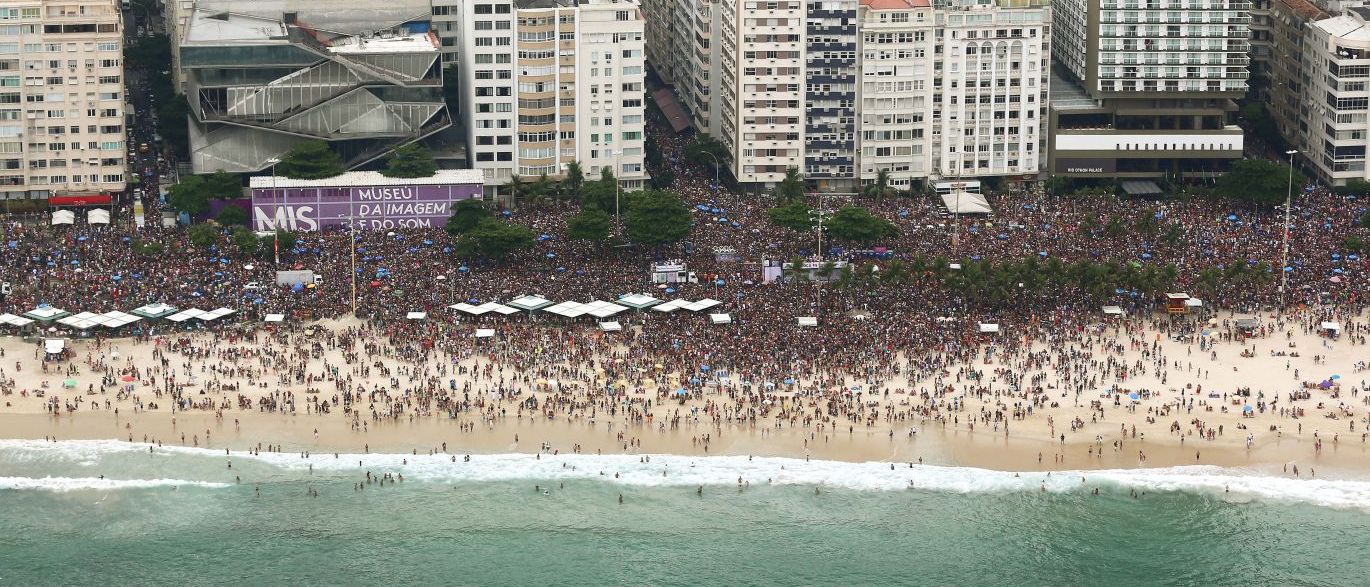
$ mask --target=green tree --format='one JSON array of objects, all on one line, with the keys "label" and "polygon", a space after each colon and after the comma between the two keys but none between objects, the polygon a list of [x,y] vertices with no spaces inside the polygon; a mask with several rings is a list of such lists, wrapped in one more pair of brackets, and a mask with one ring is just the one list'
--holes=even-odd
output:
[{"label": "green tree", "polygon": [[872,197],[878,201],[893,194],[896,190],[890,186],[890,175],[888,169],[880,169],[874,182],[865,186],[864,192],[868,197]]},{"label": "green tree", "polygon": [[288,251],[292,249],[296,246],[298,239],[297,233],[282,229],[278,229],[275,233],[273,241],[273,247],[279,247],[279,251]]},{"label": "green tree", "polygon": [[242,180],[238,174],[233,174],[221,171],[203,176],[207,193],[210,198],[222,200],[243,198]]},{"label": "green tree", "polygon": [[803,176],[796,167],[791,167],[786,170],[786,174],[784,178],[776,188],[775,195],[781,202],[793,202],[801,199],[805,193]]},{"label": "green tree", "polygon": [[770,209],[767,214],[771,222],[779,226],[800,232],[807,232],[813,228],[814,222],[810,208],[803,201],[796,201],[788,204]]},{"label": "green tree", "polygon": [[387,163],[387,167],[381,172],[383,176],[394,178],[420,178],[433,176],[437,171],[437,166],[430,151],[422,145],[416,142],[396,148],[392,153]]},{"label": "green tree", "polygon": [[242,207],[231,205],[225,205],[215,217],[215,221],[224,226],[245,226],[249,219],[247,212]]},{"label": "green tree", "polygon": [[161,135],[167,146],[176,152],[185,152],[188,145],[188,124],[189,106],[184,95],[174,94],[164,100],[157,99],[157,132]]},{"label": "green tree", "polygon": [[1360,224],[1362,228],[1370,229],[1370,210],[1368,210],[1364,213],[1363,213],[1360,219]]},{"label": "green tree", "polygon": [[1370,182],[1359,179],[1351,179],[1343,186],[1334,187],[1334,192],[1342,196],[1353,195],[1360,196],[1370,194]]},{"label": "green tree", "polygon": [[1271,146],[1272,150],[1281,151],[1286,150],[1286,144],[1279,129],[1278,125],[1268,111],[1265,104],[1258,102],[1250,102],[1240,109],[1239,115],[1250,124],[1254,135],[1263,139]]},{"label": "green tree", "polygon": [[208,224],[197,224],[190,227],[188,231],[188,238],[193,245],[200,248],[207,248],[218,243],[220,235],[220,231],[215,226]]},{"label": "green tree", "polygon": [[583,240],[598,243],[605,241],[609,238],[613,228],[613,221],[609,214],[596,208],[585,208],[568,220],[567,229],[568,238],[576,240]]},{"label": "green tree", "polygon": [[623,219],[625,236],[632,242],[645,246],[658,246],[679,241],[689,233],[692,221],[690,210],[679,198],[671,194],[654,190],[646,190],[631,194]]},{"label": "green tree", "polygon": [[240,253],[246,256],[250,256],[256,254],[260,247],[260,240],[254,232],[244,227],[234,228],[231,234],[231,240]]},{"label": "green tree", "polygon": [[730,160],[727,147],[720,141],[707,133],[702,133],[696,136],[695,140],[686,145],[684,152],[686,159],[700,165],[719,166],[726,166]]},{"label": "green tree", "polygon": [[535,241],[533,232],[525,226],[513,223],[500,221],[493,218],[484,218],[477,226],[458,237],[456,249],[461,256],[477,256],[497,260],[501,260],[514,252],[532,247]]},{"label": "green tree", "polygon": [[490,218],[490,212],[483,201],[475,199],[467,199],[456,203],[452,208],[453,212],[446,225],[447,232],[454,237],[465,233],[475,228],[483,221]]},{"label": "green tree", "polygon": [[502,186],[501,190],[509,207],[516,207],[520,197],[525,194],[524,182],[521,176],[514,172],[507,183]]},{"label": "green tree", "polygon": [[526,187],[527,193],[527,197],[539,201],[550,196],[555,191],[556,187],[555,182],[552,181],[545,172],[539,175],[537,179]]},{"label": "green tree", "polygon": [[342,174],[345,170],[341,157],[322,141],[312,140],[296,144],[281,158],[281,162],[276,165],[275,172],[281,176],[297,179],[320,179],[332,177]]},{"label": "green tree", "polygon": [[131,243],[133,251],[138,255],[151,257],[161,254],[164,249],[161,243],[146,241],[142,239],[133,239]]},{"label": "green tree", "polygon": [[[1289,166],[1258,159],[1243,159],[1233,163],[1231,170],[1219,177],[1214,189],[1215,195],[1260,206],[1274,206],[1284,202],[1290,183],[1290,170]],[[1293,186],[1302,186],[1305,180],[1299,173],[1293,172]]]},{"label": "green tree", "polygon": [[607,181],[603,179],[597,181],[585,183],[579,191],[581,208],[596,208],[612,214],[615,210],[615,200],[618,195],[614,181],[612,177]]},{"label": "green tree", "polygon": [[449,110],[453,112],[459,112],[461,89],[461,84],[459,70],[456,64],[446,66],[443,70],[443,94],[445,102],[449,106]]},{"label": "green tree", "polygon": [[669,168],[663,168],[654,171],[649,181],[650,184],[653,189],[663,190],[670,187],[673,184],[676,177],[676,172]]},{"label": "green tree", "polygon": [[1345,237],[1343,244],[1343,248],[1347,251],[1357,253],[1363,252],[1365,248],[1365,241],[1359,237],[1353,235]]},{"label": "green tree", "polygon": [[168,191],[167,198],[168,205],[176,211],[188,214],[193,217],[205,214],[209,209],[209,199],[210,189],[203,175],[192,175],[184,178],[180,183],[172,186]]},{"label": "green tree", "polygon": [[824,227],[827,233],[835,239],[863,244],[870,244],[899,233],[892,223],[882,218],[872,215],[867,209],[849,206],[840,209],[824,222]]},{"label": "green tree", "polygon": [[165,34],[158,34],[149,36],[136,38],[124,48],[124,61],[127,66],[135,68],[162,69],[168,66],[172,59],[172,55],[169,36]]},{"label": "green tree", "polygon": [[564,194],[568,194],[573,197],[578,196],[579,192],[585,181],[583,169],[578,161],[573,161],[567,164],[560,187]]}]

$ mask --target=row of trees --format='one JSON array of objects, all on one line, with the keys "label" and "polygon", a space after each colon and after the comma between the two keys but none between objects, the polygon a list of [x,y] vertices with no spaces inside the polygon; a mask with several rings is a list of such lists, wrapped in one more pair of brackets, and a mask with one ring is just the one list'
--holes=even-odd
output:
[{"label": "row of trees", "polygon": [[[823,228],[826,235],[838,241],[867,245],[898,235],[896,227],[889,221],[874,215],[864,208],[848,206],[839,209],[823,221]],[[818,220],[815,210],[811,209],[805,202],[798,200],[769,210],[768,215],[773,224],[800,232],[808,232],[817,228]]]},{"label": "row of trees", "polygon": [[[1001,304],[1028,296],[1084,295],[1084,301],[1101,303],[1117,296],[1117,291],[1135,292],[1146,300],[1154,299],[1176,287],[1180,276],[1178,268],[1172,264],[1161,265],[1080,260],[1070,264],[1054,258],[1044,261],[1034,258],[998,262],[962,260],[960,269],[951,269],[952,261],[942,257],[930,258],[916,256],[908,260],[891,260],[879,268],[875,263],[844,266],[834,284],[840,287],[867,288],[885,285],[939,284],[969,299]],[[1196,294],[1213,297],[1228,288],[1249,288],[1269,286],[1277,277],[1267,262],[1252,266],[1245,262],[1235,262],[1224,266],[1214,266],[1200,270],[1190,284]],[[807,272],[793,271],[786,278],[801,281],[807,279]],[[831,263],[826,270],[820,268],[815,274],[828,275],[836,269]],[[799,268],[801,260],[795,259],[791,266]]]}]

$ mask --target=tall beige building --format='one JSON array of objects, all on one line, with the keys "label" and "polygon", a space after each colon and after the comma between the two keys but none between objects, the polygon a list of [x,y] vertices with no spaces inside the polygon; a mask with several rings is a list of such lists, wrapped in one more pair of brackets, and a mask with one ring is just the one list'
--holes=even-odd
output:
[{"label": "tall beige building", "polygon": [[0,199],[48,199],[51,204],[106,203],[110,196],[124,192],[126,185],[125,101],[122,56],[122,21],[116,0],[0,0]]}]

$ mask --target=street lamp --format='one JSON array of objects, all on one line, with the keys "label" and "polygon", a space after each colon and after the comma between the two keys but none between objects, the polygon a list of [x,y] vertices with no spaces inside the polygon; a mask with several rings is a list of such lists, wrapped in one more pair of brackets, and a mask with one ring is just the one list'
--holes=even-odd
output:
[{"label": "street lamp", "polygon": [[[270,165],[272,181],[271,182],[271,189],[273,198],[273,212],[279,219],[279,196],[277,191],[276,174],[276,165],[280,163],[281,159],[273,157],[265,162]],[[273,242],[274,260],[275,264],[279,265],[279,241],[278,236],[280,228],[273,225]]]},{"label": "street lamp", "polygon": [[[819,270],[825,265],[822,262],[825,257],[822,247],[822,238],[824,229],[823,222],[830,214],[825,205],[826,194],[821,192],[819,194],[819,208],[810,210],[810,220],[816,223],[817,241],[817,254],[819,262]],[[816,279],[815,282],[817,294],[817,307],[815,311],[815,318],[821,317],[822,291],[822,279]],[[802,266],[795,269],[803,270]]]},{"label": "street lamp", "polygon": [[1279,290],[1280,298],[1280,312],[1283,312],[1285,305],[1288,271],[1290,220],[1292,200],[1293,159],[1298,150],[1289,150],[1284,153],[1289,156],[1289,168],[1287,193],[1285,207],[1285,214],[1282,245],[1283,253],[1282,265],[1280,270],[1281,278]]},{"label": "street lamp", "polygon": [[620,211],[621,179],[619,176],[621,173],[621,156],[623,153],[622,149],[610,149],[606,152],[614,158],[615,203],[615,221],[619,232],[622,232]]},{"label": "street lamp", "polygon": [[708,155],[714,160],[715,173],[715,177],[714,186],[716,190],[719,185],[719,175],[720,163],[717,157],[711,152],[705,151],[701,151]]}]

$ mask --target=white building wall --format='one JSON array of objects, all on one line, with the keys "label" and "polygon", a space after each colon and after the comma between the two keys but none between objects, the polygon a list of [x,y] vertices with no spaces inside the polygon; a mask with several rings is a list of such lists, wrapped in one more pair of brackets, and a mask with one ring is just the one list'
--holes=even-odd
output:
[{"label": "white building wall", "polygon": [[459,36],[461,91],[461,117],[468,135],[469,157],[472,167],[485,172],[486,194],[490,195],[512,177],[515,167],[517,121],[514,64],[515,47],[513,3],[509,0],[474,0],[460,4]]},{"label": "white building wall", "polygon": [[742,183],[776,184],[783,179],[788,168],[802,169],[804,164],[805,7],[801,0],[758,1],[754,0],[724,0],[718,5],[724,10],[722,70],[718,87],[722,92],[721,139],[730,147],[734,177]]},{"label": "white building wall", "polygon": [[606,166],[618,178],[626,190],[640,188],[645,178],[645,101],[649,99],[645,90],[644,19],[636,3],[608,0],[598,0],[578,7],[576,66],[577,110],[576,119],[577,157],[588,179],[595,179]]}]

